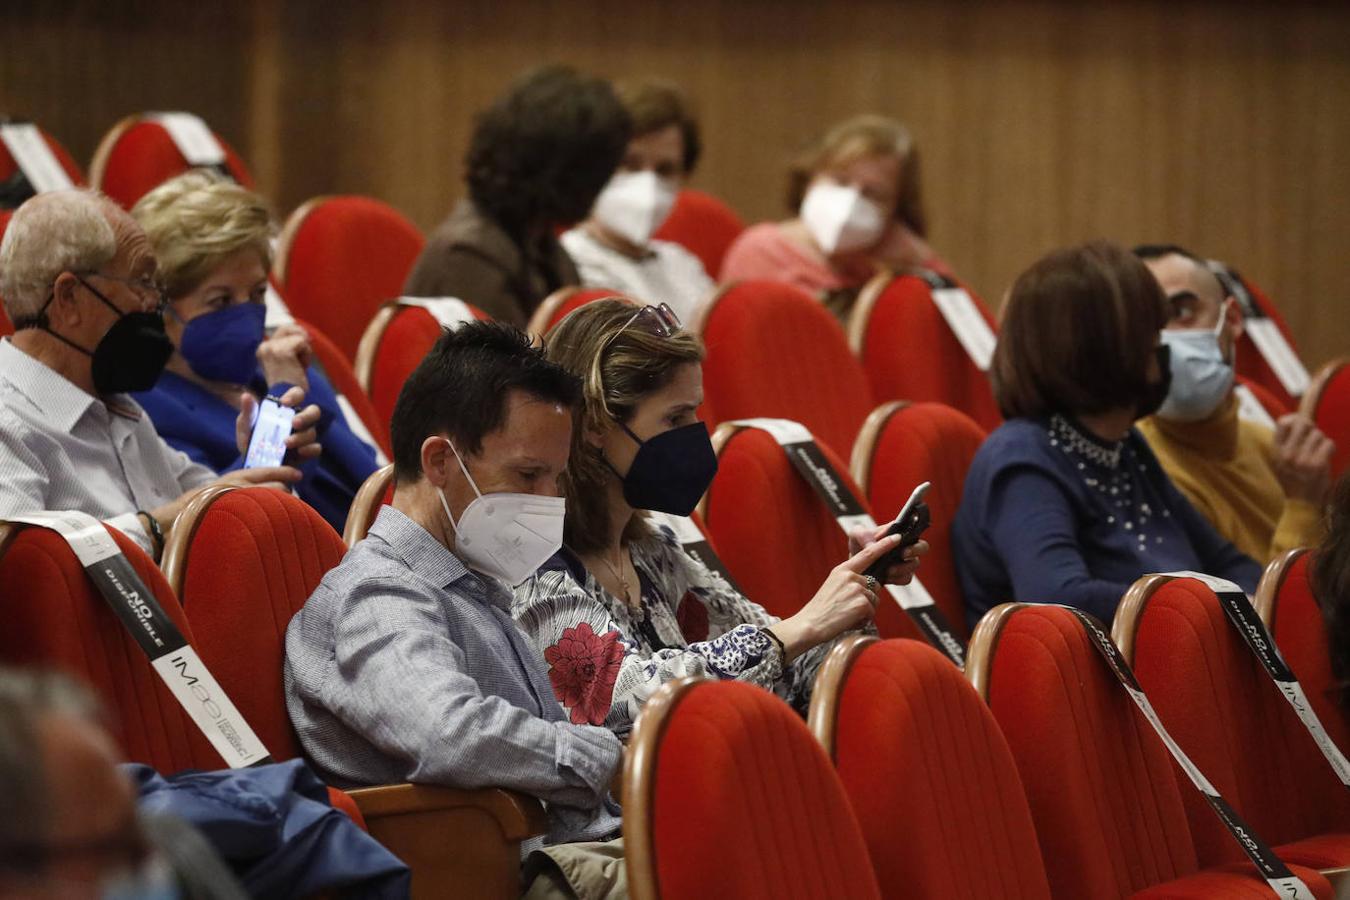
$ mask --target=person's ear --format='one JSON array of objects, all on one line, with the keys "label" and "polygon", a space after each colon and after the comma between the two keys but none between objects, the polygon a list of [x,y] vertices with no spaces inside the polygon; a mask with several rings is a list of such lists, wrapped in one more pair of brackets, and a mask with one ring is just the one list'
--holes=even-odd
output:
[{"label": "person's ear", "polygon": [[421,445],[420,458],[423,475],[435,488],[444,489],[448,480],[450,467],[453,463],[453,455],[447,439],[436,434],[426,438]]},{"label": "person's ear", "polygon": [[596,450],[602,450],[603,448],[605,439],[612,427],[602,428],[591,425],[583,425],[585,443]]},{"label": "person's ear", "polygon": [[1241,337],[1245,330],[1245,317],[1240,304],[1234,297],[1230,296],[1225,299],[1226,306],[1225,315],[1229,329],[1232,333],[1234,344]]},{"label": "person's ear", "polygon": [[81,285],[79,278],[71,272],[62,272],[53,283],[52,301],[47,308],[48,321],[57,326],[78,326],[81,322],[80,308],[77,293]]}]

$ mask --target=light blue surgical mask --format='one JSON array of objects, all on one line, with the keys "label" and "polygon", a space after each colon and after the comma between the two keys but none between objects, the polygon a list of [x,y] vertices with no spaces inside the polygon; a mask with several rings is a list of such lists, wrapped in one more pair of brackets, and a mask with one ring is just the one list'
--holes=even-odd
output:
[{"label": "light blue surgical mask", "polygon": [[1231,362],[1224,359],[1220,336],[1227,324],[1227,303],[1221,307],[1218,324],[1211,330],[1164,330],[1161,334],[1163,341],[1170,349],[1172,379],[1167,397],[1156,413],[1161,418],[1182,422],[1196,422],[1210,417],[1228,397],[1234,382],[1234,370]]}]

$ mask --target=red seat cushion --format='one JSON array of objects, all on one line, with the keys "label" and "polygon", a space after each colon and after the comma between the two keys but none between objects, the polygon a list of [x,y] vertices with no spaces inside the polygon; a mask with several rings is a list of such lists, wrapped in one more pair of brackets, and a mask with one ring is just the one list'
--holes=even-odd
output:
[{"label": "red seat cushion", "polygon": [[[188,171],[191,167],[163,126],[152,120],[136,120],[121,131],[108,151],[99,182],[95,187],[129,210],[141,197],[166,180]],[[225,153],[226,168],[234,179],[252,190],[255,182],[243,160],[229,143],[215,134]]]},{"label": "red seat cushion", "polygon": [[651,823],[660,896],[666,900],[715,897],[758,898],[880,898],[861,831],[829,761],[800,718],[781,699],[757,687],[735,681],[699,683],[690,689],[670,714],[654,763]]},{"label": "red seat cushion", "polygon": [[1320,429],[1336,443],[1331,465],[1333,477],[1339,478],[1350,463],[1350,365],[1341,364],[1334,368],[1315,401],[1312,417]]},{"label": "red seat cushion", "polygon": [[[84,174],[78,164],[62,144],[44,131],[39,129],[43,139],[52,152],[56,159],[75,186],[81,186],[85,184]],[[0,140],[0,182],[6,181],[14,175],[18,167],[4,142]],[[4,229],[0,228],[1,235]]]},{"label": "red seat cushion", "polygon": [[933,485],[924,499],[930,509],[932,524],[924,536],[931,549],[922,562],[919,577],[959,638],[968,638],[964,602],[956,572],[951,542],[951,525],[962,497],[966,473],[986,434],[973,420],[954,409],[938,403],[916,403],[902,407],[890,415],[881,427],[868,465],[867,498],[879,522],[894,519],[916,485],[928,480]]},{"label": "red seat cushion", "polygon": [[[1224,616],[1218,599],[1208,587],[1192,579],[1179,579],[1164,584],[1152,594],[1139,618],[1134,647],[1134,670],[1169,733],[1231,805],[1269,845],[1285,844],[1320,835],[1350,831],[1350,797],[1284,698]],[[1243,860],[1242,853],[1199,793],[1192,791],[1184,795],[1198,858],[1206,866]],[[1350,866],[1350,855],[1334,862]]]},{"label": "red seat cushion", "polygon": [[426,241],[417,227],[397,210],[373,198],[358,196],[335,196],[314,200],[294,212],[283,233],[285,264],[278,274],[293,314],[318,325],[352,361],[365,327],[383,303],[400,295],[407,275]]},{"label": "red seat cushion", "polygon": [[729,247],[745,229],[745,222],[723,201],[705,192],[686,188],[678,193],[675,204],[668,218],[654,234],[654,238],[678,243],[698,257],[708,275],[715,280],[719,277],[723,260]]},{"label": "red seat cushion", "polygon": [[192,537],[181,587],[183,607],[194,630],[200,656],[276,760],[283,760],[301,755],[285,709],[282,673],[285,631],[290,620],[309,597],[324,574],[341,560],[346,548],[341,539],[311,507],[291,495],[262,487],[225,492],[211,504]]},{"label": "red seat cushion", "polygon": [[959,671],[939,652],[919,641],[893,640],[868,645],[851,667],[839,697],[835,744],[836,767],[862,827],[883,896],[1049,898],[1049,886],[1026,797],[1011,753],[989,710]]},{"label": "red seat cushion", "polygon": [[989,704],[1009,744],[1026,791],[1055,897],[1120,897],[1194,873],[1198,867],[1178,782],[1167,750],[1111,674],[1071,613],[1056,606],[1027,606],[1016,610],[1005,624],[995,646],[989,679]]},{"label": "red seat cushion", "polygon": [[[975,366],[934,302],[929,284],[915,274],[896,277],[886,286],[872,308],[862,339],[860,357],[874,396],[879,400],[938,401],[964,412],[986,430],[993,430],[1003,421],[993,397],[988,375]],[[994,319],[978,296],[970,294],[992,329],[998,331]]]},{"label": "red seat cushion", "polygon": [[[22,528],[0,560],[0,661],[9,664],[58,668],[93,685],[107,711],[110,729],[128,758],[169,775],[186,768],[219,769],[225,763],[170,693],[144,654],[97,591],[63,538],[46,528]],[[159,569],[137,546],[115,529],[108,528],[123,554],[180,631],[192,642],[192,632]]]},{"label": "red seat cushion", "polygon": [[708,310],[702,333],[708,351],[703,367],[705,398],[704,409],[710,427],[720,422],[747,417],[780,417],[799,421],[811,430],[816,439],[843,455],[848,454],[856,435],[873,404],[870,388],[836,320],[820,303],[790,284],[748,280],[731,286]]}]

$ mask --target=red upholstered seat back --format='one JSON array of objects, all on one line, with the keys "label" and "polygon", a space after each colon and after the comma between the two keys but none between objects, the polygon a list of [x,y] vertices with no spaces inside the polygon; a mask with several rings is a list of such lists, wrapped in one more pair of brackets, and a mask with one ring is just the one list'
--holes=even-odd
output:
[{"label": "red upholstered seat back", "polygon": [[[917,275],[904,275],[891,279],[871,307],[864,324],[850,326],[863,329],[853,340],[873,393],[878,400],[940,401],[965,413],[986,430],[993,430],[1003,421],[993,397],[988,375],[975,366],[934,302],[929,284]],[[997,331],[996,320],[974,292],[970,295],[992,328]],[[867,313],[861,302],[855,316]]]},{"label": "red upholstered seat back", "polygon": [[1323,432],[1335,442],[1335,449],[1331,465],[1333,477],[1339,477],[1350,465],[1350,366],[1344,358],[1328,364],[1316,375],[1311,392],[1304,398],[1302,410],[1312,418]]},{"label": "red upholstered seat back", "polygon": [[[50,667],[68,672],[94,686],[109,715],[109,727],[130,761],[144,763],[167,775],[186,768],[219,769],[225,764],[170,693],[142,651],[101,597],[64,539],[48,529],[24,527],[0,558],[0,663]],[[108,528],[122,552],[185,638],[195,644],[189,625],[162,574],[150,558],[116,529]]]},{"label": "red upholstered seat back", "polygon": [[[141,197],[166,180],[187,171],[192,168],[164,127],[156,121],[131,117],[120,122],[102,139],[91,174],[92,185],[129,210]],[[229,143],[215,134],[225,153],[225,167],[236,181],[250,189],[254,187],[254,181],[244,161]]]},{"label": "red upholstered seat back", "polygon": [[654,759],[651,823],[659,894],[665,900],[693,900],[713,897],[760,898],[880,898],[862,833],[830,761],[799,717],[780,699],[763,689],[736,681],[708,682],[692,685],[670,713]]},{"label": "red upholstered seat back", "polygon": [[1271,417],[1276,420],[1294,410],[1286,401],[1263,385],[1241,375],[1236,375],[1236,382],[1245,386],[1252,394]]},{"label": "red upholstered seat back", "polygon": [[837,769],[861,825],[884,897],[946,898],[959,897],[1050,898],[1049,888],[1032,818],[1012,754],[989,709],[951,661],[930,646],[910,639],[872,643],[855,660],[844,682],[837,709],[834,753]]},{"label": "red upholstered seat back", "polygon": [[[1192,579],[1177,579],[1160,586],[1151,596],[1139,617],[1134,642],[1134,670],[1169,733],[1236,811],[1272,846],[1327,832],[1350,830],[1350,800],[1298,719],[1222,612],[1218,599],[1208,587]],[[1207,866],[1244,859],[1240,850],[1197,791],[1184,794],[1200,865]]]},{"label": "red upholstered seat back", "polygon": [[[442,326],[432,313],[422,307],[393,304],[372,322],[371,327],[382,324],[382,331],[373,338],[375,342],[367,379],[367,392],[373,409],[384,430],[389,429],[395,404],[403,385],[442,334]],[[475,318],[485,320],[491,318],[484,312],[471,306]]]},{"label": "red upholstered seat back", "polygon": [[725,202],[705,192],[687,188],[680,191],[670,215],[654,234],[655,238],[680,244],[700,259],[707,274],[715,281],[719,276],[723,259],[729,247],[745,229],[745,222]]},{"label": "red upholstered seat back", "polygon": [[287,493],[261,488],[247,488],[218,495],[197,524],[188,549],[181,585],[183,607],[196,635],[196,646],[203,660],[276,760],[301,755],[285,710],[282,677],[285,630],[292,616],[313,592],[322,576],[339,562],[347,549],[339,536],[309,505]]},{"label": "red upholstered seat back", "polygon": [[1197,864],[1181,793],[1168,751],[1112,675],[1071,612],[1055,606],[1018,607],[1006,620],[994,648],[988,683],[988,702],[1008,742],[1025,787],[1054,897],[1117,897],[1194,872]]},{"label": "red upholstered seat back", "polygon": [[[704,500],[703,520],[720,556],[742,591],[777,617],[787,618],[799,610],[814,594],[834,566],[848,558],[848,540],[830,512],[790,464],[783,450],[768,433],[757,429],[743,429],[732,435],[720,449],[718,473]],[[914,637],[918,632],[896,603],[884,598],[877,611],[877,624],[883,636]],[[842,477],[847,488],[862,497],[836,455],[822,445],[824,453]]]},{"label": "red upholstered seat back", "polygon": [[[1274,371],[1261,354],[1251,337],[1245,333],[1239,339],[1236,346],[1235,363],[1236,372],[1250,382],[1258,384],[1276,397],[1286,407],[1292,409],[1297,405],[1297,400],[1289,394]],[[1297,355],[1297,346],[1292,333],[1278,308],[1265,292],[1248,279],[1239,276],[1257,308],[1273,321]]]},{"label": "red upholstered seat back", "polygon": [[[85,184],[84,172],[62,144],[45,131],[39,128],[42,137],[53,154],[74,185],[81,186]],[[0,140],[0,182],[6,181],[14,175],[18,167],[4,142]],[[1,235],[4,229],[0,229]]]},{"label": "red upholstered seat back", "polygon": [[391,453],[388,426],[378,415],[356,377],[351,361],[333,341],[322,330],[311,323],[297,318],[297,322],[309,332],[312,350],[334,389],[345,398],[379,447],[388,457]]},{"label": "red upholstered seat back", "polygon": [[1309,576],[1310,554],[1304,553],[1289,567],[1279,588],[1269,626],[1280,652],[1299,680],[1313,708],[1332,739],[1345,752],[1350,752],[1350,718],[1338,699],[1338,680],[1332,670],[1328,639],[1322,610],[1313,593]]},{"label": "red upholstered seat back", "polygon": [[400,295],[404,281],[426,240],[415,225],[394,208],[373,198],[360,196],[333,196],[309,201],[290,215],[282,234],[277,274],[293,314],[318,324],[351,361],[354,357],[366,325],[384,302]]},{"label": "red upholstered seat back", "polygon": [[[604,288],[591,288],[563,287],[545,299],[532,315],[527,328],[529,333],[539,336],[545,335],[573,311],[593,301],[609,298],[630,299],[616,291]],[[661,302],[658,298],[650,301],[654,303]]]},{"label": "red upholstered seat back", "polygon": [[701,330],[708,354],[703,366],[705,398],[703,410],[710,427],[726,420],[753,417],[781,417],[801,422],[823,443],[845,455],[873,404],[871,389],[836,320],[821,304],[791,284],[763,281],[745,281],[732,285],[706,308]]},{"label": "red upholstered seat back", "polygon": [[966,473],[986,434],[973,420],[953,408],[937,403],[917,403],[879,408],[863,431],[869,438],[874,424],[877,432],[869,454],[862,438],[855,450],[853,470],[855,478],[863,478],[867,499],[877,519],[882,522],[893,519],[917,485],[927,480],[933,484],[925,498],[933,521],[924,537],[932,549],[923,560],[919,577],[959,637],[967,637],[964,602],[957,577],[951,542],[951,525],[962,497]]}]

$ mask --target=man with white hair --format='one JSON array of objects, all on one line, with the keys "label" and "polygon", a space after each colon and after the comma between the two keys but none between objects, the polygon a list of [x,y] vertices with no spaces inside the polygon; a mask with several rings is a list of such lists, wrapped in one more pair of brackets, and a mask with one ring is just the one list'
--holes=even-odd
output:
[{"label": "man with white hair", "polygon": [[[221,477],[164,444],[150,420],[127,393],[152,387],[173,349],[164,332],[163,298],[155,280],[156,262],[145,235],[129,214],[100,194],[84,189],[37,194],[16,211],[0,244],[0,293],[16,334],[0,342],[0,517],[45,509],[76,509],[105,519],[158,558],[176,515],[197,490],[213,481],[241,485],[294,483],[302,474],[291,466],[240,470]],[[301,454],[309,454],[319,410],[312,405],[297,414],[287,446]],[[256,401],[246,394],[235,430],[242,451],[246,448]],[[303,399],[303,390],[294,387],[282,401],[296,407]]]}]

